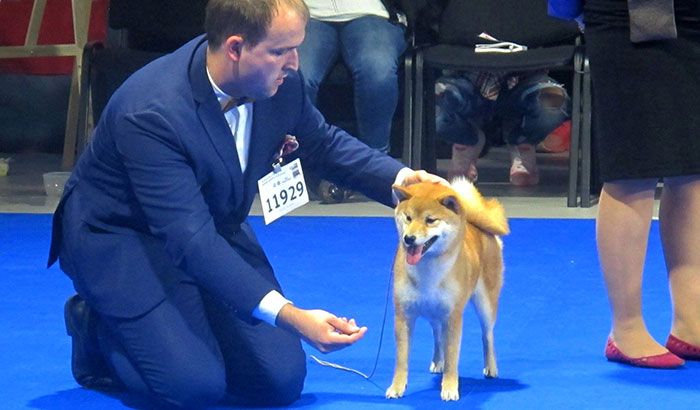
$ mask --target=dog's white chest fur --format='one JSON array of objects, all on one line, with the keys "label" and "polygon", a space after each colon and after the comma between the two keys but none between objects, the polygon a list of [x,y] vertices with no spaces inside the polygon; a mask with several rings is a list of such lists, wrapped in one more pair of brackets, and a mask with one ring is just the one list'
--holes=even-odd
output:
[{"label": "dog's white chest fur", "polygon": [[397,289],[396,295],[404,309],[418,315],[428,317],[443,316],[454,307],[458,293],[459,284],[450,276],[446,274],[455,261],[446,261],[430,263],[423,263],[413,266],[408,266],[406,270],[409,280]]}]

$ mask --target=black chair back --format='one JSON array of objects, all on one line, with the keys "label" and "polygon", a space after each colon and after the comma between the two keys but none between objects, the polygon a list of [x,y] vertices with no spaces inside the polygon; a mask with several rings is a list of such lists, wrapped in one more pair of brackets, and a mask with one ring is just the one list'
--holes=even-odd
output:
[{"label": "black chair back", "polygon": [[88,86],[92,99],[92,110],[95,123],[97,122],[108,101],[119,86],[133,73],[155,59],[165,54],[163,53],[142,51],[124,48],[96,47],[92,51],[88,63],[90,67],[89,78],[90,82]]},{"label": "black chair back", "polygon": [[109,99],[119,86],[133,73],[153,60],[163,55],[165,53],[151,52],[118,47],[106,47],[101,43],[89,43],[84,47],[81,71],[81,91],[78,106],[78,112],[76,138],[77,155],[81,155],[89,141],[89,137],[92,130],[92,126],[97,123]]},{"label": "black chair back", "polygon": [[570,43],[580,34],[575,22],[560,20],[547,16],[547,0],[450,0],[442,13],[439,34],[439,42],[444,44],[468,46],[489,42],[477,37],[480,33],[485,32],[502,41],[511,41],[531,48]]}]

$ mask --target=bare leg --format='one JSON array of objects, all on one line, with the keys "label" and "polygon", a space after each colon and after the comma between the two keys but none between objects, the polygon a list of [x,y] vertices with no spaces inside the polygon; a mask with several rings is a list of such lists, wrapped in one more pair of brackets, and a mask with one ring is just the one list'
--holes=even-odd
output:
[{"label": "bare leg", "polygon": [[647,329],[641,311],[641,293],[642,275],[647,248],[649,231],[653,212],[654,194],[657,180],[653,179],[643,180],[622,180],[605,183],[600,198],[596,229],[599,259],[607,287],[612,313],[612,336],[621,351],[631,357],[638,357],[666,353],[666,349],[651,337]]},{"label": "bare leg", "polygon": [[695,345],[700,345],[700,175],[683,177],[665,178],[660,210],[661,234],[671,290],[674,309],[673,322],[671,332],[674,336]]}]

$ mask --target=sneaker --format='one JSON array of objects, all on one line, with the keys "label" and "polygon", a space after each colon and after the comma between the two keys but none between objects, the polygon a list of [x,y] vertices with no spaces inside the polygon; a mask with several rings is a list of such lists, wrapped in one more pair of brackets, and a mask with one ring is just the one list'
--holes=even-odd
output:
[{"label": "sneaker", "polygon": [[448,180],[451,180],[456,177],[463,176],[472,182],[476,182],[478,178],[478,172],[476,167],[476,163],[485,144],[485,136],[483,132],[479,131],[478,141],[476,145],[466,145],[454,143],[452,146],[452,155],[448,172]]},{"label": "sneaker", "polygon": [[521,144],[516,146],[510,145],[509,147],[512,163],[510,170],[510,184],[517,186],[530,186],[538,184],[539,178],[536,162],[535,146],[531,144]]},{"label": "sneaker", "polygon": [[554,153],[568,152],[570,146],[571,126],[571,120],[567,120],[554,130],[542,141],[537,146],[537,152]]}]

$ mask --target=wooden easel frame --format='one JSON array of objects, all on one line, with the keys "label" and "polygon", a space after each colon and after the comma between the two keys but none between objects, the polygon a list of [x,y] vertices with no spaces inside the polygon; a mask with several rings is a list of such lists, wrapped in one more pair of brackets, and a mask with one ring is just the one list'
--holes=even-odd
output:
[{"label": "wooden easel frame", "polygon": [[62,168],[67,170],[73,167],[75,161],[76,147],[78,104],[80,100],[80,80],[83,48],[87,42],[89,24],[92,7],[92,0],[71,0],[74,42],[70,44],[42,45],[37,45],[38,36],[44,15],[47,0],[34,0],[33,6],[25,41],[23,46],[0,46],[0,58],[45,57],[61,57],[68,56],[76,58],[73,66],[66,123],[62,161]]}]

